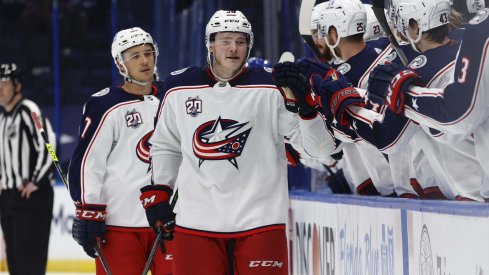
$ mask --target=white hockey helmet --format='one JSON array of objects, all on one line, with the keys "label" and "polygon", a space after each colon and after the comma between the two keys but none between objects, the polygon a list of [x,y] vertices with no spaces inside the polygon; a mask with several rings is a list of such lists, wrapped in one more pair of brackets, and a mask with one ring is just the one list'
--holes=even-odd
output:
[{"label": "white hockey helmet", "polygon": [[157,45],[149,33],[138,27],[132,27],[134,28],[125,29],[120,31],[115,34],[112,44],[111,49],[111,53],[115,64],[118,65],[117,60],[123,67],[125,71],[119,70],[119,74],[123,75],[126,81],[133,82],[141,85],[145,85],[148,83],[139,82],[131,78],[128,74],[127,68],[125,67],[122,56],[122,53],[126,50],[132,47],[140,45],[148,44],[152,46],[155,52],[155,66],[156,68],[157,56],[159,55],[159,51]]},{"label": "white hockey helmet", "polygon": [[[409,39],[412,45],[420,41],[423,33],[424,32],[449,23],[449,19],[451,11],[450,0],[400,0],[393,3],[395,11],[395,19],[396,29]],[[414,38],[410,37],[408,30],[410,20],[416,21],[418,25],[419,31],[418,37]]]},{"label": "white hockey helmet", "polygon": [[[367,21],[367,17],[365,8],[360,0],[332,0],[327,2],[327,4],[321,11],[321,15],[318,24],[318,37],[326,39],[326,42],[330,48],[336,48],[338,45],[341,38],[351,36],[360,33],[364,33]],[[338,39],[334,45],[330,45],[327,39],[328,32],[331,27],[335,27],[338,34]]]},{"label": "white hockey helmet", "polygon": [[365,41],[367,41],[377,39],[383,36],[385,36],[385,34],[380,24],[373,11],[372,6],[371,4],[363,4],[366,10],[367,18],[367,22],[365,31],[364,36],[363,35]]},{"label": "white hockey helmet", "polygon": [[250,23],[241,11],[232,11],[220,10],[215,12],[211,18],[206,26],[205,33],[205,43],[208,50],[209,50],[209,47],[214,40],[215,34],[221,32],[239,32],[247,34],[248,44],[248,53],[251,49],[254,41],[254,37]]},{"label": "white hockey helmet", "polygon": [[321,12],[323,8],[327,5],[327,2],[323,2],[316,5],[314,7],[311,14],[310,25],[310,29],[314,31],[318,30],[318,26],[319,20],[321,16]]},{"label": "white hockey helmet", "polygon": [[463,13],[475,13],[480,10],[485,8],[486,6],[485,0],[451,0],[452,7],[459,12]]}]

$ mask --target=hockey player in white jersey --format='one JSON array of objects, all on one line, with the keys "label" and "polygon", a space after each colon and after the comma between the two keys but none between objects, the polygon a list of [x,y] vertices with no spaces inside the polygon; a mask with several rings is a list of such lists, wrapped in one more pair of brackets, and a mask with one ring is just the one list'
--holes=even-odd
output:
[{"label": "hockey player in white jersey", "polygon": [[[137,27],[119,31],[115,36],[112,45],[112,57],[124,79],[124,85],[105,89],[92,95],[85,104],[79,131],[79,140],[71,160],[69,170],[70,194],[77,207],[73,227],[73,237],[83,248],[88,255],[95,258],[94,244],[98,241],[102,241],[101,249],[113,274],[140,274],[143,270],[152,246],[156,238],[138,198],[141,188],[151,180],[149,169],[149,145],[148,140],[154,129],[154,122],[159,102],[159,98],[162,94],[159,82],[153,82],[158,49],[150,34]],[[171,255],[164,254],[162,245],[157,251],[151,268],[152,274],[171,274]],[[97,274],[106,274],[97,257],[96,266]],[[166,244],[167,253],[171,244]]]},{"label": "hockey player in white jersey", "polygon": [[[383,78],[375,77],[371,80],[381,85],[387,81],[390,85],[389,89],[372,91],[380,97],[386,98],[386,104],[392,109],[404,115],[421,124],[450,133],[474,137],[476,156],[486,176],[489,172],[488,166],[489,146],[487,139],[489,132],[489,114],[487,107],[489,100],[483,88],[489,86],[489,60],[488,56],[489,40],[488,34],[489,24],[489,8],[478,10],[475,16],[466,26],[461,47],[458,53],[455,68],[453,75],[454,82],[445,87],[435,88],[420,87],[408,84],[410,79],[420,77],[407,68],[388,65],[378,68],[378,75],[382,74]],[[487,202],[489,198],[489,184],[484,183],[481,189],[481,195]],[[470,11],[475,12],[473,5],[468,5]]]},{"label": "hockey player in white jersey", "polygon": [[326,137],[324,122],[314,111],[303,117],[306,110],[299,110],[299,114],[287,110],[283,94],[274,83],[269,69],[250,69],[243,67],[254,41],[251,24],[241,12],[219,10],[212,16],[206,27],[206,43],[208,50],[208,66],[186,68],[172,73],[164,82],[165,95],[161,102],[154,134],[151,139],[152,177],[153,184],[144,188],[141,197],[148,209],[160,205],[166,205],[167,213],[160,213],[162,228],[171,232],[172,228],[164,224],[172,224],[168,199],[177,185],[178,189],[178,200],[175,207],[176,219],[174,246],[173,271],[181,275],[227,274],[230,270],[237,274],[288,274],[287,248],[285,226],[288,204],[287,179],[284,137],[299,132],[305,152],[323,154],[322,143],[332,152],[335,143],[324,144]]}]

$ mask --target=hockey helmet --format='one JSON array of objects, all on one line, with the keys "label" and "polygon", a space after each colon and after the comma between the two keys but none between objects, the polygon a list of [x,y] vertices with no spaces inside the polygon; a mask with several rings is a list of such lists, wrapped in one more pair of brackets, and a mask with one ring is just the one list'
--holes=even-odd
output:
[{"label": "hockey helmet", "polygon": [[[427,31],[449,23],[449,19],[451,11],[450,0],[400,0],[393,3],[395,11],[395,19],[396,29],[409,39],[412,45],[420,41],[423,33]],[[414,38],[410,37],[408,30],[410,20],[416,21],[418,25],[419,31],[418,37]]]},{"label": "hockey helmet", "polygon": [[310,25],[310,29],[314,31],[318,30],[318,26],[319,20],[321,16],[321,12],[323,8],[327,5],[327,2],[323,2],[316,5],[314,7],[311,14]]},{"label": "hockey helmet", "polygon": [[380,37],[384,36],[384,32],[380,24],[373,11],[372,6],[373,5],[368,4],[364,4],[367,16],[367,22],[365,31],[364,36],[363,35],[365,41],[367,41],[380,38]]},{"label": "hockey helmet", "polygon": [[111,48],[111,54],[117,67],[119,61],[124,70],[119,69],[119,73],[124,77],[126,81],[135,83],[141,85],[145,85],[149,83],[144,82],[140,82],[130,77],[126,68],[123,61],[122,54],[124,51],[132,47],[140,45],[148,44],[152,46],[154,50],[154,58],[155,56],[154,64],[156,69],[157,59],[159,52],[157,45],[149,33],[138,27],[132,27],[134,28],[125,29],[118,32],[116,34],[114,37]]},{"label": "hockey helmet", "polygon": [[215,12],[211,18],[206,26],[205,35],[205,43],[208,50],[210,45],[214,40],[215,34],[221,32],[238,32],[245,33],[247,37],[249,50],[251,50],[254,41],[254,37],[250,23],[241,11],[232,11],[220,10]]},{"label": "hockey helmet", "polygon": [[[327,43],[330,48],[336,48],[338,45],[341,38],[351,36],[360,33],[364,33],[365,31],[367,21],[367,17],[365,8],[360,0],[332,0],[327,2],[327,4],[321,12],[321,16],[318,22],[319,38],[325,38]],[[338,39],[335,45],[330,45],[327,39],[326,40],[330,27],[335,27],[338,34]]]},{"label": "hockey helmet", "polygon": [[11,81],[15,84],[19,83],[23,83],[24,77],[23,73],[22,72],[18,66],[14,63],[5,63],[0,65],[0,81]]}]

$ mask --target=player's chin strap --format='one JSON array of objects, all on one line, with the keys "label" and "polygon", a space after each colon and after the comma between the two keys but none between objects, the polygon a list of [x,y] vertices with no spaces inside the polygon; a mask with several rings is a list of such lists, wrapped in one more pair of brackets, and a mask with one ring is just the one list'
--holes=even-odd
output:
[{"label": "player's chin strap", "polygon": [[141,82],[134,79],[127,75],[128,76],[124,76],[125,81],[127,82],[136,84],[141,86],[145,86],[149,84],[150,83],[152,82]]},{"label": "player's chin strap", "polygon": [[327,45],[330,50],[331,53],[335,59],[341,60],[341,58],[337,55],[335,50],[338,45],[339,45],[341,37],[338,36],[336,43],[333,45],[331,45],[326,36],[324,39]]},{"label": "player's chin strap", "polygon": [[411,45],[411,46],[416,52],[421,53],[421,52],[417,46],[416,47],[416,43],[417,43],[421,40],[423,32],[420,28],[419,31],[418,35],[416,39],[412,39],[408,32],[406,30],[405,34],[409,41]]}]

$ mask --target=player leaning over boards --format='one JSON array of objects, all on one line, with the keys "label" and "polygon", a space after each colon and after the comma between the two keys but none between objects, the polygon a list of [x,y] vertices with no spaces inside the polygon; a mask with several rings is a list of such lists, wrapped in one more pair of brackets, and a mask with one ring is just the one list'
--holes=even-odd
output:
[{"label": "player leaning over boards", "polygon": [[[165,81],[165,96],[161,102],[154,134],[150,140],[151,146],[153,185],[146,186],[141,198],[153,198],[160,202],[148,207],[167,208],[167,215],[161,214],[159,219],[162,225],[171,224],[172,218],[168,201],[174,186],[178,186],[178,200],[175,208],[176,218],[174,249],[173,272],[180,275],[204,275],[225,274],[232,270],[237,274],[288,274],[287,249],[285,225],[288,206],[287,177],[284,137],[299,133],[305,152],[324,154],[324,147],[331,151],[335,148],[332,141],[325,146],[326,134],[323,120],[317,114],[316,110],[304,108],[297,114],[286,109],[284,97],[273,81],[270,70],[243,68],[253,44],[254,38],[250,23],[242,13],[220,10],[213,15],[206,27],[206,43],[208,50],[208,66],[201,68],[193,67],[174,72]],[[172,227],[164,226],[168,232]]]},{"label": "player leaning over boards", "polygon": [[[88,255],[95,258],[94,244],[102,239],[102,251],[113,274],[141,274],[155,239],[155,235],[149,225],[139,200],[140,189],[150,181],[149,166],[149,145],[148,140],[154,129],[154,121],[161,94],[160,82],[153,82],[158,49],[150,34],[139,28],[123,29],[115,35],[112,45],[112,56],[120,72],[124,77],[124,85],[108,88],[92,95],[85,104],[79,131],[79,140],[70,163],[69,174],[70,193],[77,206],[76,215],[73,226],[73,237],[83,248]],[[152,274],[169,274],[171,270],[171,258],[158,249],[151,267]],[[96,261],[97,274],[105,274],[98,257]]]},{"label": "player leaning over boards", "polygon": [[[486,91],[489,84],[489,57],[488,53],[489,45],[489,9],[486,8],[476,11],[472,1],[467,1],[468,10],[476,13],[472,20],[466,25],[462,43],[457,55],[453,76],[454,82],[445,87],[437,88],[421,87],[408,84],[419,77],[418,73],[413,73],[410,68],[402,67],[395,69],[388,65],[377,67],[377,75],[382,77],[372,77],[373,84],[379,87],[390,85],[389,89],[368,90],[370,92],[387,99],[386,104],[393,110],[419,123],[442,131],[448,134],[461,134],[474,139],[476,157],[485,174],[489,174],[489,143],[487,137],[489,133],[489,111],[487,107],[489,103],[489,97]],[[481,195],[488,203],[489,199],[489,185],[485,181],[481,188]],[[457,5],[466,0],[456,0]],[[479,5],[484,6],[484,3],[479,1]]]}]

